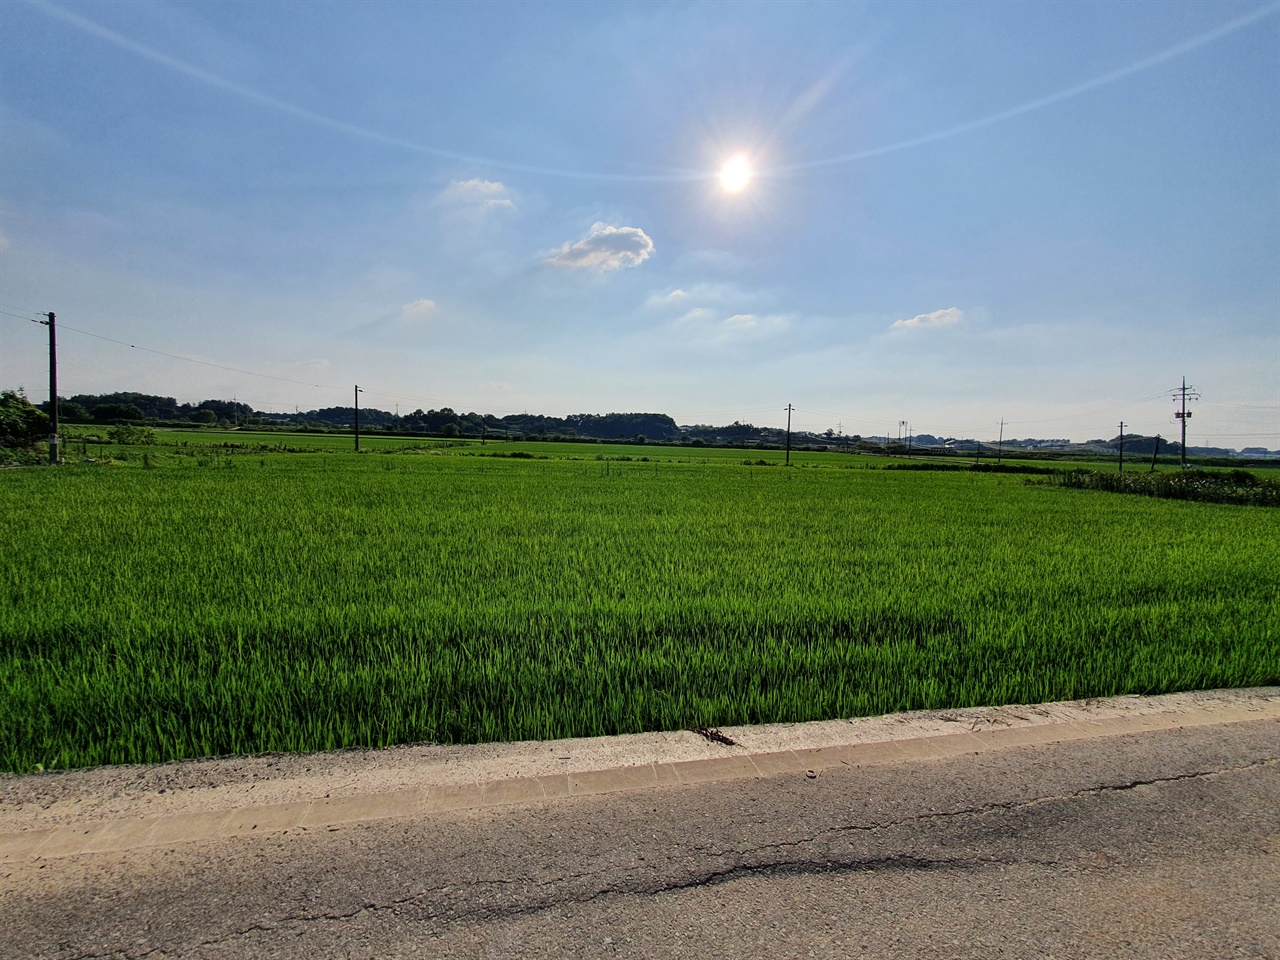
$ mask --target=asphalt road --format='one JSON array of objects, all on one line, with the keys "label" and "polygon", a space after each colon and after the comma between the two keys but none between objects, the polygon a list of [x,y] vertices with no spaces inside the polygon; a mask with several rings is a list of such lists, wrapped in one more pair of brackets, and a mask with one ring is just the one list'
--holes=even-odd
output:
[{"label": "asphalt road", "polygon": [[1280,957],[1280,722],[1275,719],[1151,732],[936,759],[605,795],[355,824],[284,836],[216,840],[0,865],[0,957],[1071,957]]}]

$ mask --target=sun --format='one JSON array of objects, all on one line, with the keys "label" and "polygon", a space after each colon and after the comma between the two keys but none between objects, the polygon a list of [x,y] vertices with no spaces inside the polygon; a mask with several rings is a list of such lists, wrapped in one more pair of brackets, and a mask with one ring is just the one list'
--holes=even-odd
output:
[{"label": "sun", "polygon": [[730,157],[724,164],[719,173],[719,178],[722,188],[729,193],[740,193],[748,186],[754,174],[749,156],[743,151]]}]

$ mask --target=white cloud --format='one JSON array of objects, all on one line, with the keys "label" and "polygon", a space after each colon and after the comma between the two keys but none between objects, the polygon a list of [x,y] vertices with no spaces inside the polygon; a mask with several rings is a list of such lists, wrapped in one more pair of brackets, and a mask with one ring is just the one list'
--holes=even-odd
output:
[{"label": "white cloud", "polygon": [[646,299],[644,306],[650,309],[675,309],[686,310],[694,306],[715,308],[723,312],[749,313],[778,303],[782,298],[782,291],[773,288],[745,289],[733,283],[700,282],[665,292],[655,292]]},{"label": "white cloud", "polygon": [[404,305],[401,309],[401,322],[409,324],[424,322],[432,316],[437,310],[437,303],[430,299],[423,298]]},{"label": "white cloud", "polygon": [[738,332],[750,332],[756,330],[759,326],[759,320],[754,314],[736,314],[725,319],[721,325],[724,330],[731,333]]},{"label": "white cloud", "polygon": [[478,197],[482,198],[505,195],[506,187],[501,182],[478,179],[470,179],[463,181],[452,181],[445,189],[444,193],[456,196]]},{"label": "white cloud", "polygon": [[676,326],[689,342],[702,345],[725,346],[752,343],[771,339],[785,333],[792,325],[794,317],[788,314],[768,314],[738,313],[727,316],[704,306],[689,311],[676,321]]},{"label": "white cloud", "polygon": [[651,255],[654,249],[653,240],[639,227],[617,227],[597,221],[586,237],[574,243],[566,243],[547,259],[547,263],[556,266],[611,271],[624,266],[631,267],[638,266]]},{"label": "white cloud", "polygon": [[932,328],[954,325],[964,321],[964,314],[960,309],[953,307],[935,311],[927,314],[918,315],[911,318],[898,320],[891,324],[890,330]]},{"label": "white cloud", "polygon": [[747,290],[731,283],[698,283],[651,294],[643,304],[646,309],[672,316],[666,327],[671,336],[691,346],[717,348],[754,343],[771,339],[791,328],[796,318],[794,314],[776,311],[782,293],[774,289]]},{"label": "white cloud", "polygon": [[687,308],[691,301],[689,292],[682,288],[675,288],[666,293],[655,292],[648,296],[644,302],[644,308],[649,309]]},{"label": "white cloud", "polygon": [[503,182],[478,179],[472,179],[461,181],[452,181],[436,196],[436,204],[452,208],[465,208],[481,210],[515,209],[515,202],[508,187]]},{"label": "white cloud", "polygon": [[705,323],[712,320],[717,316],[716,312],[709,308],[701,307],[690,310],[678,319],[676,323],[682,325],[689,325]]},{"label": "white cloud", "polygon": [[754,314],[736,314],[724,319],[719,325],[718,340],[723,343],[752,342],[769,339],[781,335],[791,327],[793,318],[789,315],[779,314],[758,315]]}]

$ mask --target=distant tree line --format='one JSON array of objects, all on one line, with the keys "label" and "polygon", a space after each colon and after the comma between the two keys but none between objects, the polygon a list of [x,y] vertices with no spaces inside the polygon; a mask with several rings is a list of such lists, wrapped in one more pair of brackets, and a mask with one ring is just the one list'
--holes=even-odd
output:
[{"label": "distant tree line", "polygon": [[[562,418],[517,413],[505,417],[457,412],[447,407],[437,410],[416,410],[403,416],[373,407],[361,407],[359,413],[362,430],[417,433],[450,436],[509,436],[513,435],[611,440],[643,438],[660,442],[679,438],[682,432],[670,415],[646,413],[577,414]],[[177,402],[175,398],[126,391],[97,395],[82,394],[59,400],[59,419],[69,423],[179,422],[244,426],[285,425],[348,428],[354,423],[355,407],[338,406],[293,413],[273,413],[257,411],[243,402],[210,399],[194,404]],[[40,408],[47,410],[47,400]]]},{"label": "distant tree line", "polygon": [[[98,395],[83,394],[59,399],[59,419],[71,423],[114,423],[140,421],[182,421],[201,424],[212,424],[257,419],[265,416],[254,411],[250,405],[236,401],[206,400],[196,404],[180,404],[173,398],[130,392],[118,392]],[[40,405],[41,410],[48,412],[48,401]]]},{"label": "distant tree line", "polygon": [[[372,407],[359,408],[362,431],[442,436],[546,439],[623,442],[680,442],[692,445],[779,448],[787,441],[786,430],[736,421],[724,426],[698,424],[681,428],[669,415],[652,413],[574,414],[563,418],[524,413],[500,417],[472,412],[459,413],[448,407],[398,414]],[[349,430],[353,425],[355,408],[339,406],[289,413],[261,412],[244,402],[212,399],[180,404],[173,398],[130,392],[117,392],[97,395],[82,394],[59,399],[59,420],[69,423],[97,423],[107,425],[187,423],[192,425],[289,428],[307,430]],[[792,431],[792,448],[834,449],[847,452],[981,455],[996,446],[992,442],[917,434],[907,437],[843,435],[829,429],[821,433]],[[2,431],[0,446],[20,446],[17,437],[47,433],[48,402],[33,406],[20,391],[5,391]],[[1003,450],[1079,459],[1100,451],[1119,453],[1121,437],[1093,439],[1080,446],[1068,440],[1004,439]],[[1123,443],[1125,456],[1151,456],[1158,441],[1153,437],[1125,433]],[[1224,458],[1237,455],[1226,448],[1189,447],[1188,454]],[[1160,455],[1177,456],[1181,451],[1178,442],[1160,438]],[[1251,448],[1241,453],[1258,457],[1275,456],[1264,448]]]}]

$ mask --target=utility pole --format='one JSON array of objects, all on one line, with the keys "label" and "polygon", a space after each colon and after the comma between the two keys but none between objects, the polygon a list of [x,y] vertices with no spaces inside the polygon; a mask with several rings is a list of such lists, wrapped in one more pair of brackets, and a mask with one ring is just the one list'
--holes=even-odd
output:
[{"label": "utility pole", "polygon": [[912,434],[910,424],[907,422],[907,454],[909,458],[912,452]]},{"label": "utility pole", "polygon": [[1180,467],[1186,469],[1186,427],[1187,421],[1192,416],[1192,412],[1186,409],[1187,399],[1197,400],[1201,397],[1193,388],[1189,389],[1186,384],[1185,377],[1183,377],[1181,387],[1172,391],[1174,402],[1181,400],[1181,409],[1173,415],[1181,422],[1181,438]]},{"label": "utility pole", "polygon": [[48,441],[50,465],[57,465],[59,461],[58,411],[56,340],[56,316],[54,312],[48,312],[46,321],[40,321],[49,328],[49,399],[50,431]]},{"label": "utility pole", "polygon": [[1155,472],[1160,445],[1161,437],[1158,433],[1155,437],[1155,442],[1151,464],[1149,472]]},{"label": "utility pole", "polygon": [[1002,417],[1000,424],[1000,429],[998,443],[997,463],[1001,463],[1002,449],[1003,427],[1005,423]]},{"label": "utility pole", "polygon": [[793,406],[789,403],[786,409],[788,413],[786,439],[786,461],[785,465],[789,466],[790,446],[791,424],[791,414],[793,410]]},{"label": "utility pole", "polygon": [[1119,425],[1120,434],[1119,435],[1119,467],[1118,472],[1122,474],[1123,472],[1123,459],[1124,437],[1124,428],[1125,424],[1122,420]]},{"label": "utility pole", "polygon": [[357,454],[359,451],[359,410],[358,399],[361,389],[355,384],[354,391],[354,436],[355,442],[354,449]]}]

